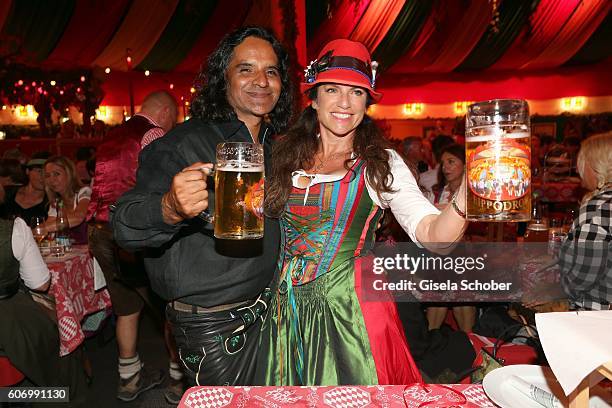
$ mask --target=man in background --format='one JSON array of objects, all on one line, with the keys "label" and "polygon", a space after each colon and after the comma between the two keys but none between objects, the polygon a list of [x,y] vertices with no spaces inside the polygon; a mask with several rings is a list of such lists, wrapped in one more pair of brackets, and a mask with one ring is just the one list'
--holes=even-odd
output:
[{"label": "man in background", "polygon": [[[137,349],[137,344],[140,315],[144,305],[143,295],[147,290],[140,291],[135,288],[146,286],[144,267],[140,256],[121,250],[115,243],[109,221],[109,208],[125,192],[134,186],[139,154],[143,147],[162,136],[175,126],[177,118],[177,105],[175,99],[166,91],[156,91],[145,97],[139,112],[123,124],[109,132],[108,137],[97,149],[97,158],[93,182],[93,189],[87,217],[89,224],[89,245],[104,274],[110,294],[114,312],[117,317],[116,334],[119,356],[118,369],[120,377],[117,398],[123,401],[131,401],[137,398],[141,393],[162,383],[164,379],[163,373],[144,370]],[[170,364],[171,388],[178,389],[182,374],[175,359]],[[175,393],[182,393],[182,386]]]}]

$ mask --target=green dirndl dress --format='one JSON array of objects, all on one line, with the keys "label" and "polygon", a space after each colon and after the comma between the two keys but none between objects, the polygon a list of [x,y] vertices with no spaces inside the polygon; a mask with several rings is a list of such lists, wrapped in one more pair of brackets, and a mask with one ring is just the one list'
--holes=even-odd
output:
[{"label": "green dirndl dress", "polygon": [[278,264],[277,284],[262,329],[256,379],[258,384],[277,385],[398,384],[407,384],[421,381],[421,377],[410,353],[393,299],[377,302],[363,302],[361,298],[361,266],[374,242],[374,233],[383,212],[370,198],[365,183],[365,163],[358,158],[348,173],[340,180],[316,184],[304,189],[294,187],[280,221],[282,246]]}]

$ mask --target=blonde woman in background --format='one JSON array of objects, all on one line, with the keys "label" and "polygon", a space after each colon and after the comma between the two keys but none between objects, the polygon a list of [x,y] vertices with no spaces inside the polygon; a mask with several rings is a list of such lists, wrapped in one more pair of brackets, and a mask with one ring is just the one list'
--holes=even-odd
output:
[{"label": "blonde woman in background", "polygon": [[573,223],[566,240],[560,248],[559,263],[561,271],[561,281],[565,292],[569,298],[571,307],[577,310],[612,310],[612,296],[612,135],[612,131],[589,137],[582,142],[577,161],[577,168],[582,180],[582,184],[589,192],[583,200],[577,217]]},{"label": "blonde woman in background", "polygon": [[46,161],[43,169],[44,173],[45,187],[50,204],[46,226],[48,232],[56,232],[57,203],[56,199],[60,199],[63,203],[63,208],[64,214],[68,221],[71,237],[78,244],[87,242],[87,226],[84,221],[91,196],[91,188],[88,186],[83,186],[78,179],[74,163],[65,156],[53,156]]}]

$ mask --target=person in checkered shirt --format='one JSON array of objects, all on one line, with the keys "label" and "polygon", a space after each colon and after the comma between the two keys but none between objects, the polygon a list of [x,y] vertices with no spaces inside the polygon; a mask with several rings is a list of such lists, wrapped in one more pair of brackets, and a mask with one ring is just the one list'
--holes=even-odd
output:
[{"label": "person in checkered shirt", "polygon": [[585,198],[580,208],[578,217],[575,219],[567,238],[560,249],[559,262],[561,269],[561,281],[573,307],[578,310],[612,310],[612,305],[612,160],[612,131],[593,136],[583,141],[578,155],[577,166],[584,187],[590,191]]}]

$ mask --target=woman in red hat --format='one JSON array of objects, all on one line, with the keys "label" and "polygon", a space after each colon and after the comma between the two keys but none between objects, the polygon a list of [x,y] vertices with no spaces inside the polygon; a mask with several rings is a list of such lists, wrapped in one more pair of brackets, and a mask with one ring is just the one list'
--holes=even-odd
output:
[{"label": "woman in red hat", "polygon": [[381,131],[366,114],[367,106],[379,101],[382,95],[375,91],[376,62],[372,62],[368,51],[361,43],[340,39],[328,43],[306,71],[306,78],[301,87],[311,101],[295,125],[274,147],[271,178],[266,183],[265,207],[267,214],[280,219],[283,246],[278,264],[277,288],[262,331],[258,378],[261,383],[283,385],[387,384],[408,384],[422,380],[409,350],[393,301],[363,301],[361,271],[372,274],[365,266],[368,254],[374,243],[374,233],[385,208],[389,208],[412,239],[428,247],[437,242],[453,242],[461,236],[465,227],[465,220],[460,214],[465,207],[461,188],[456,200],[441,213],[423,196],[410,169],[395,151],[389,149]]}]

